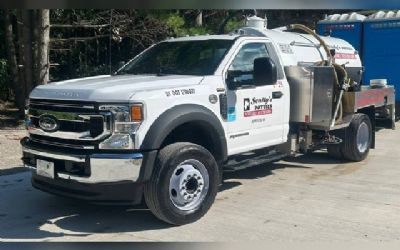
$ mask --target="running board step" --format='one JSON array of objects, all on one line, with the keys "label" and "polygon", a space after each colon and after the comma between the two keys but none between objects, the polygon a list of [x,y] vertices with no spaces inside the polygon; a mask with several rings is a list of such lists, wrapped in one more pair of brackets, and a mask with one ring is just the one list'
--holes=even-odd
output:
[{"label": "running board step", "polygon": [[287,156],[289,154],[276,151],[275,151],[268,154],[266,154],[255,156],[251,156],[242,160],[233,159],[229,160],[228,161],[222,168],[226,171],[235,171],[240,170],[259,165],[274,161],[279,160]]}]

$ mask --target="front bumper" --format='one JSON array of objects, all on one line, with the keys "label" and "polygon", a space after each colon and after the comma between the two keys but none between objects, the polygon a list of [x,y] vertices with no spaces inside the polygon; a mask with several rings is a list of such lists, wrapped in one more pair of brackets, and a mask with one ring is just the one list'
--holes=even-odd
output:
[{"label": "front bumper", "polygon": [[[41,190],[51,193],[59,195],[88,200],[101,202],[114,201],[136,203],[140,203],[142,196],[144,178],[149,175],[144,168],[145,163],[153,162],[151,159],[156,155],[153,151],[141,153],[137,152],[133,153],[122,152],[118,153],[87,152],[83,154],[78,152],[67,152],[41,148],[29,141],[29,138],[24,138],[21,142],[23,154],[23,161],[25,166],[33,170],[32,179],[33,186]],[[38,159],[49,161],[54,163],[54,178],[41,176],[36,173],[36,163]]]},{"label": "front bumper", "polygon": [[75,181],[56,178],[52,179],[40,176],[33,172],[31,181],[33,187],[42,191],[56,195],[71,198],[102,204],[131,204],[133,205],[141,203],[143,194],[143,183],[140,183],[127,181],[104,183],[88,184]]}]

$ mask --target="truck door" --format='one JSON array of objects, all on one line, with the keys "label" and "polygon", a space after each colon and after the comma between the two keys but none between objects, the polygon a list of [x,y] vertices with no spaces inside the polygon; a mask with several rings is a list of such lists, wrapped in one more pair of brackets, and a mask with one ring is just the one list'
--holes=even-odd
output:
[{"label": "truck door", "polygon": [[[284,90],[282,82],[282,71],[278,76],[278,80],[275,84],[260,86],[255,86],[251,84],[253,77],[253,67],[254,59],[261,57],[270,57],[275,63],[277,68],[281,67],[275,53],[272,48],[272,44],[264,42],[247,42],[240,45],[225,74],[229,76],[229,71],[241,71],[246,73],[234,78],[236,89],[227,90],[228,115],[227,120],[228,134],[229,154],[232,154],[249,151],[255,149],[279,144],[283,142],[285,105]],[[270,55],[272,51],[274,56]],[[227,86],[230,83],[226,82]]]}]

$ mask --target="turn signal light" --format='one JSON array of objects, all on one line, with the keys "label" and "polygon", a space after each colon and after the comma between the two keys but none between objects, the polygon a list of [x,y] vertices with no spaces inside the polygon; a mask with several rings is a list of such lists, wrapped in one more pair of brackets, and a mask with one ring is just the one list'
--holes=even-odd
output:
[{"label": "turn signal light", "polygon": [[131,106],[131,121],[136,122],[141,122],[143,119],[143,108],[142,110],[143,106],[141,105],[135,105]]}]

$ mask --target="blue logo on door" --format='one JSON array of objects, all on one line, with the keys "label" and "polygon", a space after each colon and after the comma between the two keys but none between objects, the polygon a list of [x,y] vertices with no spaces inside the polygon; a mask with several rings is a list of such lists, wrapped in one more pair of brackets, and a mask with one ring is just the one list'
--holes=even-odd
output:
[{"label": "blue logo on door", "polygon": [[228,109],[228,113],[227,120],[228,122],[232,122],[236,120],[236,111],[235,107],[229,107]]}]

